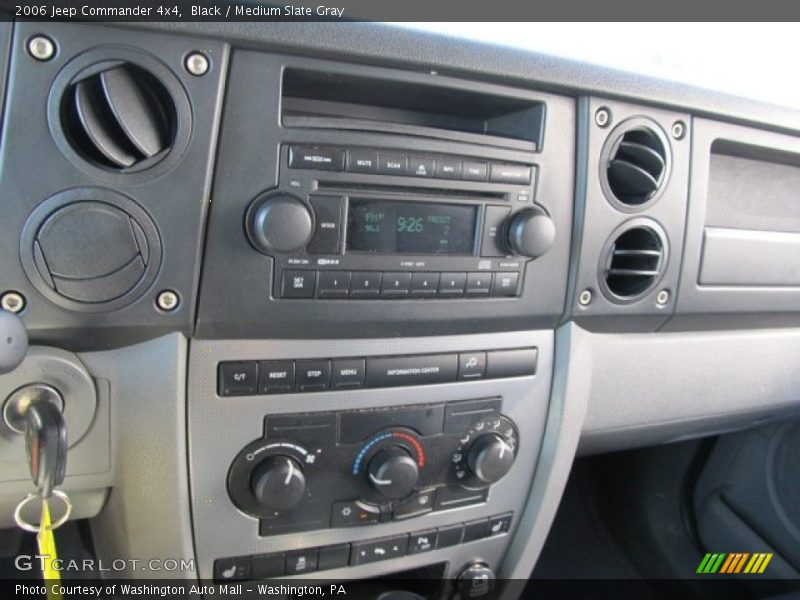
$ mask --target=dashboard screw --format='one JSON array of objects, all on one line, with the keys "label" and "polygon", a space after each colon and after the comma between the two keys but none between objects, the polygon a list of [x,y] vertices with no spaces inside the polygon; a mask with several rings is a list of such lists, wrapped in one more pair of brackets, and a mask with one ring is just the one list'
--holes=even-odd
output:
[{"label": "dashboard screw", "polygon": [[12,291],[4,293],[0,299],[0,306],[4,310],[16,314],[20,313],[25,308],[26,302],[25,298],[22,294]]},{"label": "dashboard screw", "polygon": [[55,45],[51,39],[43,35],[38,35],[28,39],[27,47],[29,54],[35,59],[39,61],[49,61],[55,54]]},{"label": "dashboard screw", "polygon": [[165,290],[160,293],[157,298],[157,306],[162,310],[168,312],[175,310],[178,306],[180,301],[178,294],[171,290]]},{"label": "dashboard screw", "polygon": [[686,127],[683,121],[678,121],[674,122],[671,128],[671,132],[673,137],[678,140],[682,139],[685,135],[686,131]]},{"label": "dashboard screw", "polygon": [[185,69],[191,74],[195,76],[203,76],[208,72],[210,65],[208,58],[203,53],[197,52],[192,52],[185,58]]},{"label": "dashboard screw", "polygon": [[606,127],[610,124],[611,118],[611,114],[609,110],[605,107],[601,107],[596,111],[595,116],[595,121],[596,125],[602,128]]},{"label": "dashboard screw", "polygon": [[661,306],[665,305],[669,302],[670,294],[668,290],[661,290],[656,297],[656,303]]},{"label": "dashboard screw", "polygon": [[582,291],[579,297],[579,304],[583,306],[588,306],[592,302],[593,296],[591,290],[587,289]]}]

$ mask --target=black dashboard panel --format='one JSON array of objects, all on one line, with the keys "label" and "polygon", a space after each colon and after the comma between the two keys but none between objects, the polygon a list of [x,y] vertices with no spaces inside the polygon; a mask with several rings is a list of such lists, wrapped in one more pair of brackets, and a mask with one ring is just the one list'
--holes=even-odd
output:
[{"label": "black dashboard panel", "polygon": [[[360,337],[456,333],[460,331],[491,331],[555,325],[563,309],[572,215],[575,101],[567,98],[463,81],[432,74],[373,68],[246,51],[234,51],[232,58],[210,217],[196,334],[202,337]],[[538,206],[552,218],[556,233],[554,245],[545,255],[533,260],[517,256],[483,258],[475,249],[475,258],[416,255],[412,253],[372,256],[335,253],[273,253],[274,259],[256,252],[242,233],[247,207],[265,192],[292,195],[302,203],[316,194],[358,198],[363,197],[475,206],[484,214],[486,205],[506,206],[510,212]],[[494,274],[520,270],[520,297],[437,298],[429,302],[387,297],[356,302],[349,299],[313,299],[311,290],[288,300],[274,271],[277,266],[293,281],[306,269],[353,273],[380,272],[386,281],[411,280],[413,273],[477,273],[487,267]],[[336,117],[281,121],[282,79],[285,70],[321,70],[332,78],[356,74],[374,81],[376,87],[399,86],[410,95],[423,88],[411,118],[408,101],[404,107],[389,106],[380,97],[360,96],[357,104],[344,106],[359,118],[355,124]],[[315,170],[291,168],[287,145],[315,148],[318,165],[328,149],[367,152],[404,161],[419,157],[434,170],[435,161],[500,165],[527,165],[528,178],[512,184],[490,172],[480,182],[463,178],[415,176],[414,170],[396,175],[378,169],[377,173],[347,172],[339,159]],[[526,123],[528,113],[519,118],[519,105],[544,106],[544,126],[528,130],[534,141],[542,130],[541,144],[505,138],[506,128],[491,136],[453,133],[444,126],[448,109],[436,104],[441,121],[420,121],[423,108],[431,108],[430,91],[449,97],[483,97],[510,104],[511,117]],[[397,121],[418,123],[396,131]],[[338,91],[337,102],[347,97]]]},{"label": "black dashboard panel", "polygon": [[[25,298],[24,319],[33,340],[78,348],[115,346],[177,330],[189,334],[193,327],[202,242],[227,54],[225,44],[101,27],[58,23],[17,23],[14,30],[0,164],[0,190],[3,212],[0,254],[18,259],[0,261],[3,291],[12,290]],[[116,108],[122,108],[144,78],[131,78],[127,70],[150,73],[163,89],[167,126],[164,148],[149,147],[153,155],[137,164],[114,164],[88,149],[89,137],[111,144],[102,137],[103,95],[90,86],[106,86],[106,92],[119,94]],[[185,54],[199,45],[207,49],[213,58],[212,69],[204,79],[192,76],[181,67]],[[25,50],[30,35],[45,32],[57,43],[57,53],[50,61],[36,61]],[[180,302],[173,310],[160,310],[155,303],[160,291],[174,291]],[[99,127],[82,137],[66,130],[81,123]],[[148,136],[132,129],[140,123],[130,120],[131,130],[146,145]],[[128,88],[110,88],[121,83]],[[140,96],[151,92],[138,90]]]}]

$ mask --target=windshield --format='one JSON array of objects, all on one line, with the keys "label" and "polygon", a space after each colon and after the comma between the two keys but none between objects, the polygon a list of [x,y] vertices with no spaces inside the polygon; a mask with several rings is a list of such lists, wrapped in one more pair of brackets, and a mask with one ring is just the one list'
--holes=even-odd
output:
[{"label": "windshield", "polygon": [[756,24],[752,23],[427,23],[400,23],[401,26],[543,53],[637,73],[794,108],[800,108],[800,77],[796,77],[796,62],[800,25],[793,23]]}]

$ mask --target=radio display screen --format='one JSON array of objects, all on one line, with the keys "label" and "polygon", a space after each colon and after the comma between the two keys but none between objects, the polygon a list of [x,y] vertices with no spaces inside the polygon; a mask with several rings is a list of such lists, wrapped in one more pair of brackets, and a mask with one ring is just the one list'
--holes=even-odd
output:
[{"label": "radio display screen", "polygon": [[415,202],[406,202],[351,198],[349,204],[347,231],[347,249],[355,252],[397,254],[465,255],[473,254],[477,213],[477,206]]}]

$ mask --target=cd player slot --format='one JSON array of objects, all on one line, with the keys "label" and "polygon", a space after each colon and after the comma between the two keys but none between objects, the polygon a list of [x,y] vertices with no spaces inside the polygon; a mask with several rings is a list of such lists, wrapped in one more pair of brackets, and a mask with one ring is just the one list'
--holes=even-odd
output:
[{"label": "cd player slot", "polygon": [[284,71],[281,110],[282,124],[286,127],[297,127],[359,131],[384,132],[499,146],[537,152],[542,143],[545,109],[544,103],[534,99],[485,91],[458,89],[441,85],[367,76],[289,68]]},{"label": "cd player slot", "polygon": [[333,191],[341,193],[351,192],[361,194],[368,192],[386,194],[393,194],[405,196],[429,196],[434,195],[440,197],[456,199],[486,199],[507,200],[507,194],[503,192],[440,189],[423,187],[411,187],[407,185],[398,186],[386,185],[360,184],[344,181],[339,182],[333,181],[318,181],[318,192]]}]

